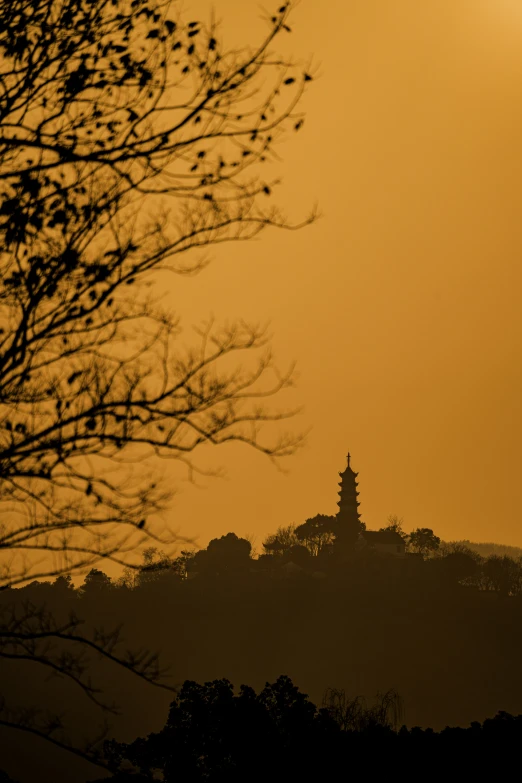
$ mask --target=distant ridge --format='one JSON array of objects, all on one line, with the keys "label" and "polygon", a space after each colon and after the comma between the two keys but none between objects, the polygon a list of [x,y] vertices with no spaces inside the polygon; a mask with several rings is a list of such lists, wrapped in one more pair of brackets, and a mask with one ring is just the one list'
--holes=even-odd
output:
[{"label": "distant ridge", "polygon": [[503,556],[507,556],[515,559],[516,558],[522,557],[522,548],[514,546],[499,544],[491,542],[472,542],[468,540],[461,540],[457,541],[445,542],[447,544],[456,544],[468,547],[468,548],[484,557],[488,557],[494,555]]}]

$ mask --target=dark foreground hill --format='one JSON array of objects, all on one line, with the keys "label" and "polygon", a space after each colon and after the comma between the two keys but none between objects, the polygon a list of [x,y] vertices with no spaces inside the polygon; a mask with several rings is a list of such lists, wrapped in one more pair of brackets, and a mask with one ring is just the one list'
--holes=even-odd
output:
[{"label": "dark foreground hill", "polygon": [[[518,754],[522,733],[522,717],[503,713],[481,723],[475,722],[468,728],[446,728],[440,732],[396,726],[400,715],[400,701],[394,691],[383,694],[370,707],[358,699],[349,699],[343,691],[329,691],[325,707],[319,709],[284,675],[258,692],[244,685],[235,694],[232,684],[224,679],[202,684],[187,681],[171,705],[165,726],[159,731],[129,744],[110,741],[105,744],[105,757],[116,772],[117,783],[145,783],[158,777],[166,783],[185,781],[192,783],[253,783],[353,779],[354,775],[371,780],[389,777],[391,769],[399,771],[401,780],[417,780],[428,759],[430,779],[443,774],[467,780],[476,776],[482,780],[486,775],[496,778],[512,766],[518,766]],[[102,783],[111,783],[115,778],[108,778]]]},{"label": "dark foreground hill", "polygon": [[[444,579],[430,567],[412,560],[408,567],[399,561],[354,567],[319,578],[301,574],[275,579],[263,573],[234,574],[181,581],[173,578],[152,582],[134,590],[109,588],[84,594],[32,586],[1,600],[44,600],[58,614],[74,609],[91,626],[110,628],[122,623],[127,647],[159,649],[171,669],[171,683],[179,685],[187,679],[202,682],[224,678],[259,689],[285,672],[320,706],[326,687],[342,688],[349,694],[371,697],[378,691],[396,690],[403,699],[406,725],[440,729],[447,725],[466,726],[472,721],[482,721],[501,710],[516,715],[522,711],[522,598],[463,586]],[[43,678],[38,667],[18,662],[2,666],[0,689],[9,698],[62,712],[75,740],[94,734],[101,717],[98,709],[62,677]],[[162,728],[173,694],[154,688],[118,668],[93,658],[92,669],[96,683],[121,706],[121,714],[112,719],[111,735],[126,742]],[[4,730],[0,737],[7,770],[30,782],[35,759],[44,780],[70,781],[63,768],[63,753],[19,732]],[[79,762],[73,779],[80,781],[95,777],[95,769]]]}]

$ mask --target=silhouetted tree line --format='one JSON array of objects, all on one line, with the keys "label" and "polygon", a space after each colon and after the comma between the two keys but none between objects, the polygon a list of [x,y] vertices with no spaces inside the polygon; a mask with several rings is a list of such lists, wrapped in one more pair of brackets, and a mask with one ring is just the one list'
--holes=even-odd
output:
[{"label": "silhouetted tree line", "polygon": [[393,691],[379,695],[371,707],[359,698],[349,699],[343,691],[327,690],[320,709],[285,676],[281,676],[273,684],[268,683],[258,692],[244,684],[237,694],[227,679],[200,684],[186,680],[170,707],[166,724],[162,730],[130,743],[105,742],[104,753],[114,773],[105,783],[148,783],[159,778],[167,783],[232,783],[301,780],[351,779],[357,773],[370,781],[382,776],[416,780],[436,774],[464,775],[463,780],[484,770],[492,762],[497,773],[513,764],[518,767],[518,750],[522,737],[522,716],[499,712],[494,718],[472,723],[469,728],[446,728],[439,732],[428,729],[399,727],[401,712],[400,697]]},{"label": "silhouetted tree line", "polygon": [[[324,531],[317,532],[317,517],[297,527],[291,526],[279,528],[276,534],[268,536],[263,545],[265,551],[256,558],[252,556],[252,542],[233,533],[211,540],[206,548],[199,550],[183,550],[178,556],[172,556],[156,547],[147,547],[142,554],[142,564],[137,567],[126,567],[118,578],[112,578],[99,568],[93,568],[87,573],[82,584],[75,589],[71,575],[60,575],[52,582],[33,581],[28,587],[46,592],[50,589],[74,592],[78,597],[95,596],[113,590],[134,590],[152,585],[163,588],[195,578],[216,577],[247,578],[249,574],[270,577],[295,576],[327,577],[329,573],[338,573],[340,568],[358,571],[366,567],[386,571],[393,567],[408,572],[413,562],[416,570],[430,575],[444,586],[451,583],[510,596],[518,595],[522,590],[522,558],[496,555],[482,557],[470,547],[458,543],[440,544],[440,539],[429,529],[416,529],[406,537],[410,553],[420,556],[414,561],[397,559],[392,555],[378,553],[369,547],[357,550],[354,546],[348,556],[340,564],[336,556],[336,539],[333,533],[328,541]],[[290,563],[295,569],[284,570]]]},{"label": "silhouetted tree line", "polygon": [[[522,592],[522,558],[513,558],[506,555],[492,555],[484,558],[469,546],[459,543],[442,543],[430,528],[418,528],[409,533],[404,533],[399,521],[393,516],[387,526],[380,528],[380,532],[391,530],[400,534],[405,543],[407,554],[415,557],[402,559],[375,551],[374,547],[363,544],[344,523],[340,523],[336,517],[318,515],[297,526],[281,527],[263,541],[263,552],[255,558],[251,542],[232,533],[211,540],[206,548],[198,550],[183,550],[176,558],[155,547],[148,547],[143,551],[141,567],[125,568],[121,576],[114,581],[99,569],[91,569],[78,591],[82,595],[106,589],[134,589],[152,584],[163,585],[195,578],[214,577],[246,577],[249,573],[275,577],[284,575],[322,577],[344,570],[376,567],[385,571],[393,567],[408,572],[412,565],[439,580],[444,585],[451,583],[481,590],[497,592],[512,597]],[[66,580],[72,588],[71,577],[60,576],[54,583],[58,586]]]},{"label": "silhouetted tree line", "polygon": [[[148,783],[157,779],[170,783],[242,783],[247,780],[255,783],[323,780],[338,777],[348,779],[357,774],[373,781],[379,776],[397,776],[401,779],[414,780],[424,777],[442,773],[467,780],[473,775],[483,776],[489,768],[498,775],[518,764],[518,751],[522,737],[522,715],[515,716],[503,711],[481,723],[476,721],[467,728],[449,727],[439,731],[401,725],[403,711],[400,696],[393,690],[376,696],[374,703],[369,705],[361,697],[351,698],[342,690],[326,689],[320,709],[286,676],[281,676],[273,683],[268,683],[258,692],[243,684],[237,693],[226,678],[201,684],[186,680],[170,706],[165,726],[159,731],[127,743],[111,740],[104,743],[102,757],[112,772],[109,778],[97,779],[97,783]],[[7,773],[0,771],[0,783],[16,783]]]}]

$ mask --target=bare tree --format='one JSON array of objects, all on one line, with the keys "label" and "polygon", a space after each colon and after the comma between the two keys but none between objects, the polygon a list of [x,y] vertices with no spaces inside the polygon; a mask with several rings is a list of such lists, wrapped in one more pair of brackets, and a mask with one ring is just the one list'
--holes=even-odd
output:
[{"label": "bare tree", "polygon": [[[104,694],[91,677],[92,656],[100,656],[107,661],[127,670],[137,677],[166,690],[176,691],[166,680],[167,669],[160,665],[158,655],[144,648],[136,650],[126,648],[119,627],[108,630],[100,627],[88,631],[74,609],[66,617],[58,619],[52,607],[29,600],[14,600],[5,591],[0,596],[0,657],[6,665],[7,661],[26,662],[39,665],[43,674],[59,676],[66,679],[102,711],[103,719],[94,734],[81,744],[71,738],[67,725],[67,717],[50,708],[11,704],[0,692],[0,726],[19,729],[47,740],[61,748],[101,766],[106,766],[99,753],[100,743],[106,736],[109,726],[108,718],[118,712],[117,705]],[[60,585],[58,589],[69,589]]]},{"label": "bare tree", "polygon": [[295,533],[295,525],[290,525],[286,526],[279,526],[275,534],[270,534],[262,544],[265,554],[270,554],[278,556],[282,556],[294,547],[300,544],[300,542]]},{"label": "bare tree", "polygon": [[[39,574],[37,555],[55,553],[51,574],[93,565],[101,556],[123,561],[152,530],[151,520],[168,505],[169,494],[158,479],[157,457],[178,459],[194,472],[193,452],[201,445],[240,440],[274,458],[292,454],[300,438],[285,433],[263,440],[261,424],[280,421],[290,412],[270,409],[265,399],[291,383],[291,373],[276,373],[263,329],[243,323],[220,327],[210,322],[197,330],[197,343],[181,344],[179,323],[151,292],[151,273],[160,269],[186,274],[198,272],[206,261],[187,253],[226,241],[249,240],[268,226],[292,227],[270,200],[274,183],[256,173],[285,127],[299,128],[303,120],[296,107],[311,76],[270,50],[277,37],[289,30],[290,3],[283,5],[269,21],[269,32],[257,47],[225,51],[215,25],[181,20],[163,0],[39,0],[35,3],[0,0],[0,198],[0,271],[0,501],[3,505],[0,546],[11,554],[1,562],[0,584],[13,585]],[[241,367],[230,357],[259,352],[257,360]]]},{"label": "bare tree", "polygon": [[[0,628],[0,657],[35,660],[64,674],[97,699],[80,651],[89,648],[155,682],[160,675],[154,658],[116,652],[118,637],[81,634],[76,616],[62,625],[40,607],[27,605],[20,616],[8,590],[30,580],[91,568],[103,557],[139,569],[135,558],[145,541],[172,542],[173,536],[157,528],[159,514],[167,508],[170,495],[159,478],[158,458],[173,458],[185,464],[190,478],[198,468],[191,457],[200,446],[235,441],[250,445],[274,459],[293,453],[300,436],[270,431],[270,425],[286,418],[292,411],[271,409],[266,400],[292,382],[292,372],[280,374],[274,367],[265,330],[245,323],[220,326],[211,322],[197,329],[196,342],[181,343],[180,324],[153,291],[154,273],[162,270],[186,276],[200,271],[208,261],[199,251],[227,241],[248,241],[268,227],[296,228],[313,220],[313,213],[298,225],[290,224],[271,200],[277,181],[260,170],[275,158],[274,146],[286,129],[299,130],[304,120],[298,105],[311,77],[306,70],[272,50],[279,36],[289,33],[290,2],[267,18],[268,32],[256,46],[228,50],[222,45],[216,24],[184,19],[166,0],[0,0],[0,550],[0,588],[4,588]],[[56,727],[22,716],[2,703],[2,721],[56,740]],[[234,359],[242,355],[258,357],[241,365]]]},{"label": "bare tree", "polygon": [[390,729],[396,731],[403,719],[404,709],[402,700],[397,691],[391,689],[383,693],[377,693],[373,704],[368,706],[364,697],[360,696],[350,698],[343,689],[328,688],[325,692],[323,698],[323,706],[343,731],[361,732],[377,726]]},{"label": "bare tree", "polygon": [[403,528],[404,522],[403,518],[396,515],[389,515],[387,519],[387,525],[379,529],[379,532],[388,532],[388,531],[397,533],[406,540],[407,534],[405,533]]}]

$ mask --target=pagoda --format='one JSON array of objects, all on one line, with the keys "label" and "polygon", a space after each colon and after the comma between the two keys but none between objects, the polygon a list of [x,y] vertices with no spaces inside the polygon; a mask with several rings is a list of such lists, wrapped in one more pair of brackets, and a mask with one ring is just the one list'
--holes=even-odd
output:
[{"label": "pagoda", "polygon": [[357,499],[359,493],[357,489],[358,482],[356,480],[358,473],[354,472],[350,465],[350,453],[347,454],[347,466],[344,472],[338,474],[342,480],[338,483],[340,488],[338,505],[339,509],[337,516],[338,521],[345,523],[352,523],[349,527],[361,527],[360,516],[358,509],[359,503]]}]

